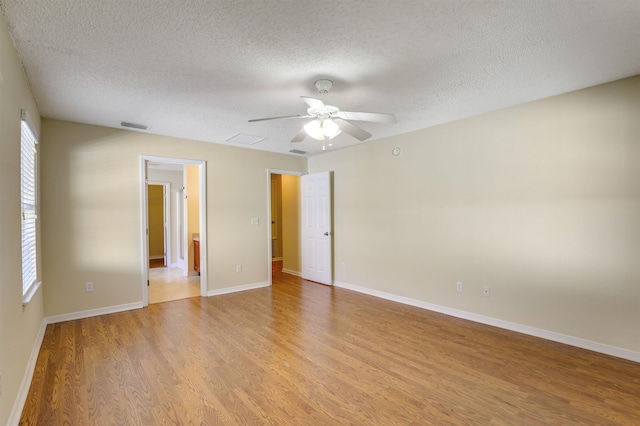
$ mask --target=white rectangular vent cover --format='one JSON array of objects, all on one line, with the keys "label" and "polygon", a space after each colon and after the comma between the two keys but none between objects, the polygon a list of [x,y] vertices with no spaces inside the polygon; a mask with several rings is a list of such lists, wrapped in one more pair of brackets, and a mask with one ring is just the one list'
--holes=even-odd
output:
[{"label": "white rectangular vent cover", "polygon": [[265,139],[264,137],[246,134],[239,133],[231,137],[226,140],[228,142],[241,144],[246,145],[252,145],[257,143]]}]

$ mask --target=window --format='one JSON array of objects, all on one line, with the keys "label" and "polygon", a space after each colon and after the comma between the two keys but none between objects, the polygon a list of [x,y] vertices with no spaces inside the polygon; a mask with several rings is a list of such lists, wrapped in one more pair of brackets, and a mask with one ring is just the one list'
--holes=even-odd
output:
[{"label": "window", "polygon": [[37,278],[37,166],[37,138],[26,112],[22,110],[21,119],[21,202],[22,224],[21,228],[22,236],[22,279],[23,303],[28,303],[38,287]]}]

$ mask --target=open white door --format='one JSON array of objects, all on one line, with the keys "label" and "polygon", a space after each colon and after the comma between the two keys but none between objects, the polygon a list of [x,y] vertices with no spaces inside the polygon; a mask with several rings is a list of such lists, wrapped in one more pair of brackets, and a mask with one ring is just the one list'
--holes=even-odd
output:
[{"label": "open white door", "polygon": [[302,224],[301,234],[302,238],[302,278],[328,285],[332,285],[332,232],[331,209],[332,200],[331,187],[331,176],[329,171],[301,176],[301,202]]}]

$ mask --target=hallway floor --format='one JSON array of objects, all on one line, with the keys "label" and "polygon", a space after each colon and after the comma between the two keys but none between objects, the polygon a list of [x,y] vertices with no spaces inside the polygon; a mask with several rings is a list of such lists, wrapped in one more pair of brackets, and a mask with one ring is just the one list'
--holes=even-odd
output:
[{"label": "hallway floor", "polygon": [[160,268],[153,268],[149,269],[149,303],[152,304],[199,296],[200,294],[200,276],[184,276],[182,270],[178,268],[173,268],[164,267]]}]

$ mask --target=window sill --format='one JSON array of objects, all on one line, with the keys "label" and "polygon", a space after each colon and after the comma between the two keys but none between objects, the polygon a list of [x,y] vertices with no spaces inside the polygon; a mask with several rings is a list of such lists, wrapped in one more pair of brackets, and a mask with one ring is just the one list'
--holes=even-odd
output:
[{"label": "window sill", "polygon": [[22,306],[24,307],[28,304],[29,304],[35,294],[42,284],[42,281],[37,281],[30,287],[24,295],[23,297]]}]

